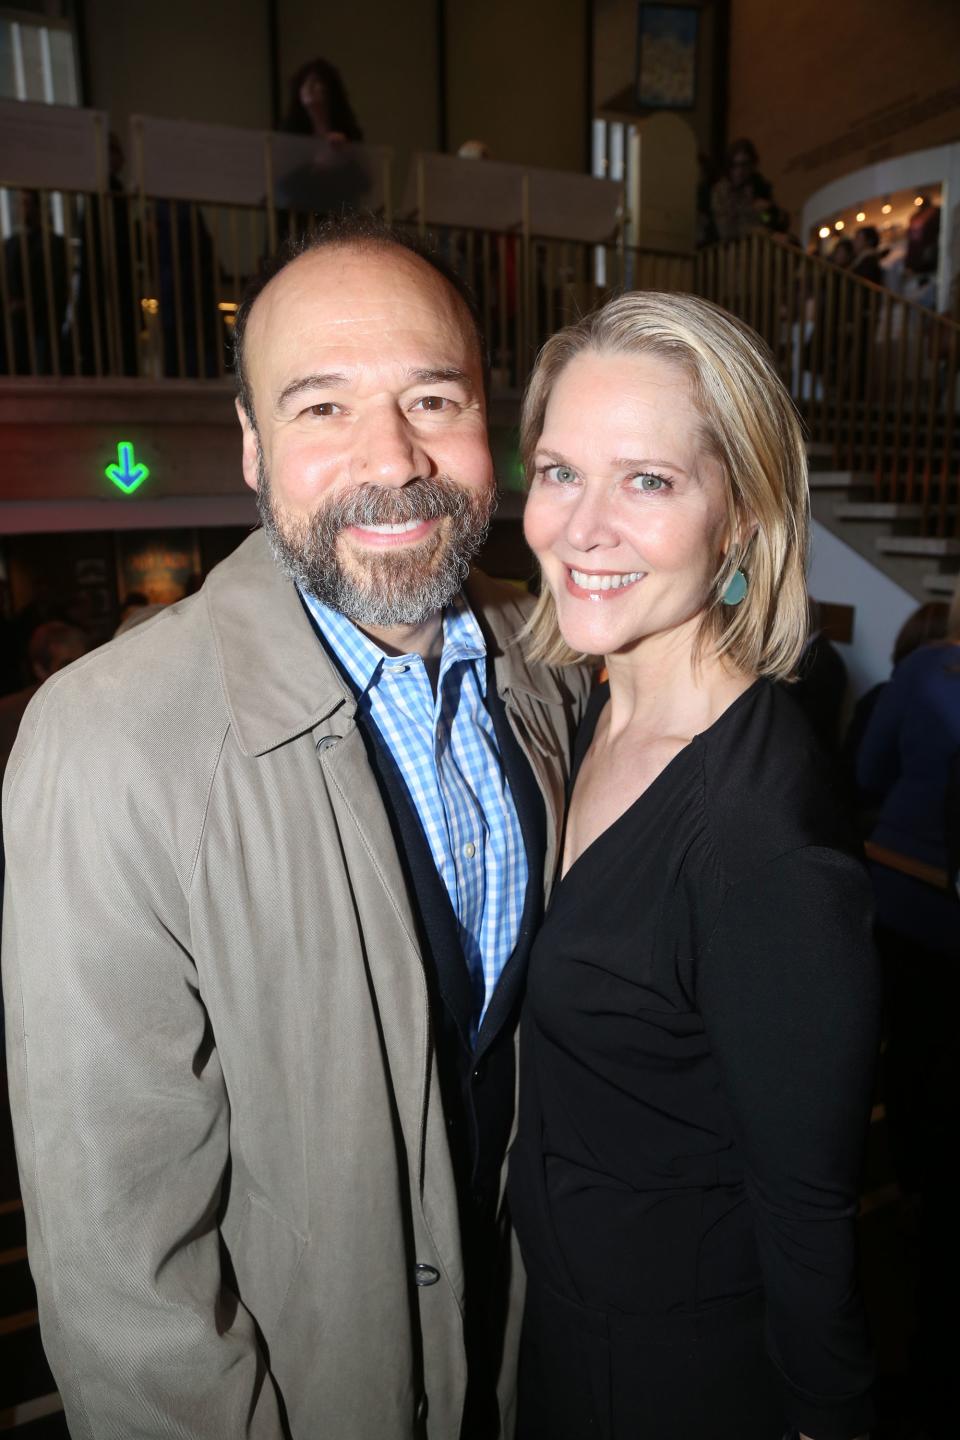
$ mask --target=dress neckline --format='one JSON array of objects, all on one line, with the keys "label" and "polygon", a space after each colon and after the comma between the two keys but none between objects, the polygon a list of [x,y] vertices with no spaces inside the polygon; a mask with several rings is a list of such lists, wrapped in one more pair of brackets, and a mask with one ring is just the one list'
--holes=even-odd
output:
[{"label": "dress neckline", "polygon": [[[694,755],[703,743],[717,732],[736,712],[768,682],[761,676],[755,680],[723,710],[719,716],[704,730],[695,734],[669,761],[645,789],[581,851],[577,857],[559,877],[557,884],[558,890],[588,855],[638,811],[642,805],[680,765],[685,758]],[[577,738],[577,752],[570,783],[567,813],[583,761],[590,748],[600,716],[609,701],[609,681],[604,681],[595,691]]]}]

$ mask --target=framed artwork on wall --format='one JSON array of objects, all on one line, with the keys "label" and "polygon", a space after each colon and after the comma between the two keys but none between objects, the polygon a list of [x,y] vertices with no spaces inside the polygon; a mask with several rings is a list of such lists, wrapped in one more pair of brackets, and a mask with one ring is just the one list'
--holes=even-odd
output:
[{"label": "framed artwork on wall", "polygon": [[691,109],[696,102],[697,51],[699,10],[689,5],[639,3],[638,8],[636,81],[636,102],[643,109]]}]

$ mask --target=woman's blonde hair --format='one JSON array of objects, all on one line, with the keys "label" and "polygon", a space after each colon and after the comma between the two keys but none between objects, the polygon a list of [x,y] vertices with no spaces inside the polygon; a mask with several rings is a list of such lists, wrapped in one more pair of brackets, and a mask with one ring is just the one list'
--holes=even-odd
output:
[{"label": "woman's blonde hair", "polygon": [[[694,404],[703,420],[703,445],[721,464],[726,484],[729,549],[714,579],[698,642],[746,672],[789,679],[803,649],[809,628],[805,574],[809,523],[807,461],[800,421],[764,343],[745,324],[710,302],[691,295],[638,291],[623,295],[553,336],[542,348],[527,387],[521,412],[520,448],[527,484],[531,483],[549,397],[560,374],[575,356],[584,353],[657,356],[680,367],[691,380]],[[524,633],[533,658],[562,665],[582,659],[567,647],[559,630],[553,598],[546,584]],[[748,577],[747,597],[737,606],[723,606],[722,596],[738,568]]]}]

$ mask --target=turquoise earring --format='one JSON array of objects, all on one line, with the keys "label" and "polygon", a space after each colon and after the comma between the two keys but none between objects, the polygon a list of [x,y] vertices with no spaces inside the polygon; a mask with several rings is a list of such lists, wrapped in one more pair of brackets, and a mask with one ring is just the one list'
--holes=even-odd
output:
[{"label": "turquoise earring", "polygon": [[729,582],[721,598],[721,603],[730,606],[735,606],[741,603],[748,593],[748,579],[744,572],[738,568]]}]

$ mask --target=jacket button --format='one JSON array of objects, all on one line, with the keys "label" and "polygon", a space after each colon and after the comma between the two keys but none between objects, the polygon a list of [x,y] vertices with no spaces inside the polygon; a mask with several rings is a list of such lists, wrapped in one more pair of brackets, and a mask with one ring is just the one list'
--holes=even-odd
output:
[{"label": "jacket button", "polygon": [[423,1287],[430,1286],[438,1282],[439,1278],[439,1271],[434,1267],[428,1264],[418,1262],[415,1266],[415,1280],[417,1285]]},{"label": "jacket button", "polygon": [[472,1073],[472,1078],[475,1084],[480,1084],[484,1080],[487,1068],[487,1062],[484,1056],[478,1062]]},{"label": "jacket button", "polygon": [[316,746],[317,752],[321,752],[336,745],[339,741],[339,737],[333,736],[323,736],[317,741]]}]

